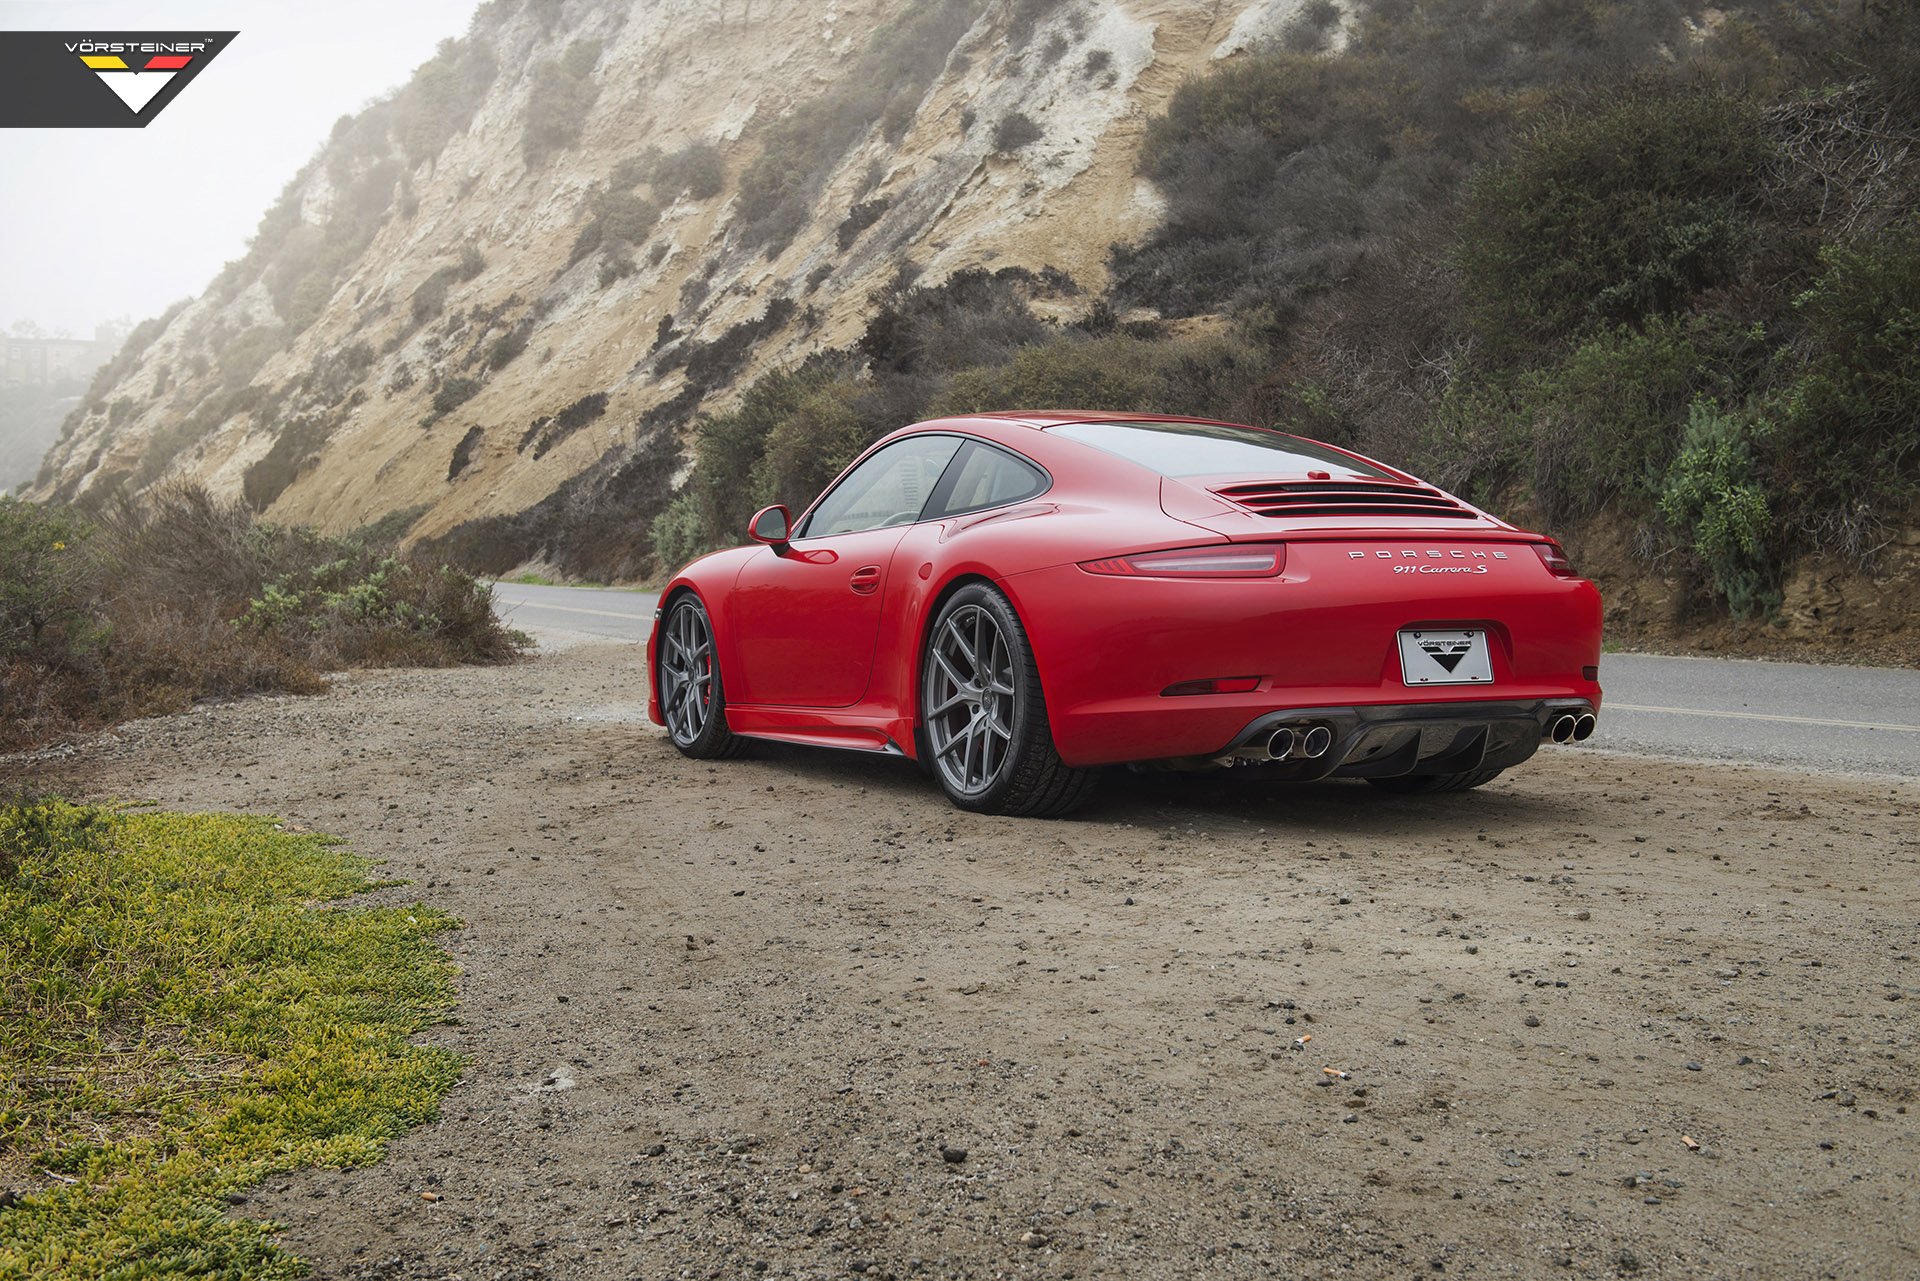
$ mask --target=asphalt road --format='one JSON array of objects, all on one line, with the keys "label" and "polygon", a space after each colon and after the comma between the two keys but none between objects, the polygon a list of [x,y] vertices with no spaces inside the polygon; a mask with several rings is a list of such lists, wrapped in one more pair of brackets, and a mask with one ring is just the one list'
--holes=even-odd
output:
[{"label": "asphalt road", "polygon": [[556,648],[588,639],[642,642],[650,635],[657,594],[588,588],[535,586],[497,581],[491,585],[505,623],[532,634],[545,648]]},{"label": "asphalt road", "polygon": [[[1849,773],[1920,776],[1920,670],[1609,653],[1603,656],[1601,674],[1605,695],[1599,730],[1588,746],[1632,753],[1793,766]],[[650,632],[657,596],[633,592],[496,583],[493,588],[509,624],[529,632],[548,648],[591,640],[643,641]]]}]

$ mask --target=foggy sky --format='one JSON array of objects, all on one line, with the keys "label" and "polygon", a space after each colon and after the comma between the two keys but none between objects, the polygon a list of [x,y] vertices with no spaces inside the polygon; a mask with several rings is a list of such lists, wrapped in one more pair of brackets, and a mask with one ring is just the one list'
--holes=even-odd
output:
[{"label": "foggy sky", "polygon": [[203,290],[226,261],[240,257],[261,216],[328,136],[335,120],[399,85],[448,37],[464,36],[477,0],[330,0],[326,3],[217,0],[0,0],[0,30],[233,30],[239,36],[145,129],[0,130],[0,332],[22,318],[91,339],[95,324],[129,313],[135,323]]}]

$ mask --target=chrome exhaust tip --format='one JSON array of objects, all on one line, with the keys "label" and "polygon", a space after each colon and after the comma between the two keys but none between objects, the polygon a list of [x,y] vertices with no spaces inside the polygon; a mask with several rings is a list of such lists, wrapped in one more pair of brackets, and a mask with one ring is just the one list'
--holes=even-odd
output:
[{"label": "chrome exhaust tip", "polygon": [[1572,734],[1573,741],[1578,742],[1584,741],[1591,737],[1597,728],[1597,717],[1591,713],[1582,713],[1576,717]]},{"label": "chrome exhaust tip", "polygon": [[1291,754],[1295,747],[1296,737],[1294,730],[1289,727],[1283,726],[1274,730],[1267,741],[1265,749],[1268,759],[1279,760]]},{"label": "chrome exhaust tip", "polygon": [[1570,713],[1562,713],[1551,721],[1548,732],[1552,741],[1557,744],[1565,744],[1573,738],[1576,726],[1576,717]]},{"label": "chrome exhaust tip", "polygon": [[1314,726],[1301,737],[1299,751],[1301,755],[1309,759],[1316,759],[1326,754],[1332,743],[1333,736],[1331,730],[1324,726]]}]

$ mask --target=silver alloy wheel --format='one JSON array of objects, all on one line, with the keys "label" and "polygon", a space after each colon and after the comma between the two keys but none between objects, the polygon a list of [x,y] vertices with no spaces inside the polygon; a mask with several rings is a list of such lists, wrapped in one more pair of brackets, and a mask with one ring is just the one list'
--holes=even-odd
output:
[{"label": "silver alloy wheel", "polygon": [[996,781],[1010,760],[1017,704],[1012,647],[997,618],[979,605],[967,604],[948,614],[930,646],[925,692],[925,724],[934,766],[950,789],[961,794],[980,794]]},{"label": "silver alloy wheel", "polygon": [[661,706],[670,733],[677,744],[690,745],[700,738],[712,713],[713,635],[704,610],[692,599],[683,599],[668,618],[659,652]]}]

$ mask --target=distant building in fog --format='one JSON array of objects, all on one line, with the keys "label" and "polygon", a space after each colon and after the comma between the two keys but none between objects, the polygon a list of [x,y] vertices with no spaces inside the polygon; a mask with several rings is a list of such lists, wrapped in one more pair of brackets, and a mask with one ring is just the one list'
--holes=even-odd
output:
[{"label": "distant building in fog", "polygon": [[85,380],[112,356],[124,335],[117,326],[98,326],[94,340],[0,335],[0,356],[4,356],[4,365],[0,369],[0,386],[56,383],[68,380]]}]

